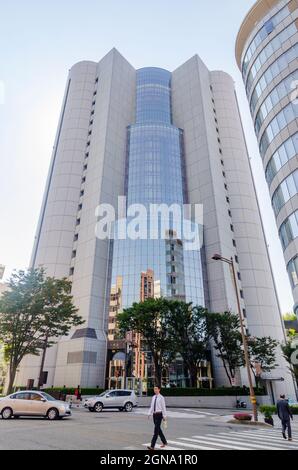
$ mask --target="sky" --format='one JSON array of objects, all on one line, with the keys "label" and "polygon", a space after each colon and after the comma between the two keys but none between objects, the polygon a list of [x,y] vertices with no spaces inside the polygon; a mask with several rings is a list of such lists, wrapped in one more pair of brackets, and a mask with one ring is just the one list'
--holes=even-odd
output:
[{"label": "sky", "polygon": [[233,76],[237,93],[270,254],[282,312],[292,311],[293,300],[260,156],[240,72],[236,63],[234,53],[236,35],[243,19],[255,0],[214,0],[210,2],[202,0],[73,0],[12,0],[2,3],[0,21],[0,258],[0,264],[6,264],[5,277],[9,276],[13,269],[25,269],[29,264],[33,243],[68,71],[73,64],[81,60],[99,61],[113,46],[135,67],[155,66],[173,70],[195,54],[199,54],[210,70],[225,70]]}]

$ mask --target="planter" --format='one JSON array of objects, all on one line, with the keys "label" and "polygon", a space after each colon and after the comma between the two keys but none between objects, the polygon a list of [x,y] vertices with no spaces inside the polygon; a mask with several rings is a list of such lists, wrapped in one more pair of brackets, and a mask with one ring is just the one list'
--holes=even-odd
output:
[{"label": "planter", "polygon": [[272,416],[267,416],[269,417],[265,417],[264,420],[265,423],[270,425],[273,426],[274,426],[274,422]]},{"label": "planter", "polygon": [[236,420],[241,421],[251,421],[252,419],[252,415],[251,415],[247,413],[237,413],[233,416]]}]

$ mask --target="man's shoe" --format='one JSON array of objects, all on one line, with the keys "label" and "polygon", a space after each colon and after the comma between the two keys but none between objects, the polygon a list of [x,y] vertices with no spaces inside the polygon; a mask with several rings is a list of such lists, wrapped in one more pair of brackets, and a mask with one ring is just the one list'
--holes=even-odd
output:
[{"label": "man's shoe", "polygon": [[286,435],[283,431],[282,434],[282,435],[284,439],[287,439]]},{"label": "man's shoe", "polygon": [[147,449],[153,451],[154,451],[154,448],[150,446],[147,446]]},{"label": "man's shoe", "polygon": [[288,438],[288,441],[292,441],[293,439],[292,438]]},{"label": "man's shoe", "polygon": [[160,448],[165,448],[168,444],[167,443],[165,444],[160,445]]}]

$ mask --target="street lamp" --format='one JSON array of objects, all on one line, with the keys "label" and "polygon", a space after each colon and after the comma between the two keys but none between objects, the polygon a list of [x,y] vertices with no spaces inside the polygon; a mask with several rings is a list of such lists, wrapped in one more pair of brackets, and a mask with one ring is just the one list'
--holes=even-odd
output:
[{"label": "street lamp", "polygon": [[248,380],[250,393],[250,400],[252,404],[253,408],[254,420],[258,422],[257,406],[255,394],[253,386],[250,364],[248,349],[247,338],[245,333],[243,320],[238,289],[235,271],[233,259],[232,257],[229,259],[225,258],[218,254],[215,254],[212,258],[213,260],[220,261],[227,263],[231,267],[235,292],[237,301],[239,320],[240,318],[240,324],[242,340],[244,351],[245,362],[245,366],[247,371]]}]

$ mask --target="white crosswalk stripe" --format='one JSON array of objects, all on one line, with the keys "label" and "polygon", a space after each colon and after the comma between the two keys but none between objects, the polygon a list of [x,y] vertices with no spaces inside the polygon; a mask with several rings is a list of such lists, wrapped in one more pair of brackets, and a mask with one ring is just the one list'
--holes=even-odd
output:
[{"label": "white crosswalk stripe", "polygon": [[[179,447],[173,447],[168,445],[165,449],[160,447],[161,446],[157,444],[155,447],[155,449],[160,450],[184,450]],[[150,443],[145,443],[147,444],[143,444],[143,447],[150,447]],[[169,440],[168,443],[170,442]]]},{"label": "white crosswalk stripe", "polygon": [[203,415],[210,416],[219,416],[215,413],[214,413],[202,411],[195,409],[182,409],[185,411],[189,411],[187,412],[191,411],[191,412]]},{"label": "white crosswalk stripe", "polygon": [[[221,447],[227,449],[237,450],[241,450],[244,448],[235,445],[234,446],[232,442],[226,443],[224,443],[224,441],[222,443],[216,442],[216,446],[219,447]],[[205,439],[184,438],[179,438],[182,439],[184,441],[188,441],[200,443],[205,445],[212,441],[212,437],[211,439],[203,438]],[[246,450],[253,450],[253,447],[249,448]]]},{"label": "white crosswalk stripe", "polygon": [[[192,410],[188,409],[184,411],[177,411],[167,410],[167,418],[184,419],[201,419],[205,417],[205,414],[199,414],[191,413]],[[148,415],[148,409],[144,408],[139,408],[134,411],[135,414],[146,415]]]},{"label": "white crosswalk stripe", "polygon": [[[287,449],[289,448],[289,444],[287,441],[280,438],[265,438],[262,436],[253,436],[245,434],[245,440],[247,444],[249,444],[253,446],[256,444],[262,444],[261,448],[267,447],[268,445],[271,447],[282,447],[283,449]],[[239,433],[235,433],[232,435],[229,434],[229,439],[232,442],[238,439],[237,434]],[[291,447],[292,449],[293,445],[291,442]]]},{"label": "white crosswalk stripe", "polygon": [[[245,437],[259,440],[263,440],[268,441],[266,440],[272,441],[276,441],[281,442],[281,436],[276,436],[268,435],[260,433],[257,434],[252,432],[250,433],[245,433]],[[234,435],[236,436],[240,434],[236,432],[232,432],[228,435]],[[226,435],[226,433],[219,433],[222,434]]]},{"label": "white crosswalk stripe", "polygon": [[[298,450],[298,442],[296,445],[295,441],[290,442],[282,438],[281,431],[280,429],[250,429],[247,430],[223,432],[215,434],[196,435],[188,437],[179,437],[174,439],[168,440],[168,445],[165,450],[226,450],[228,449],[233,450]],[[151,444],[143,444],[143,446],[148,446]],[[156,449],[160,449],[160,446],[156,446]]]},{"label": "white crosswalk stripe", "polygon": [[[270,445],[266,445],[258,443],[259,444],[252,442],[251,444],[247,444],[246,440],[240,440],[241,438],[240,436],[237,440],[233,440],[233,443],[236,444],[241,445],[244,449],[248,447],[258,449],[264,449],[268,450],[273,449],[277,450],[279,449],[278,445],[274,445],[273,447],[270,443]],[[228,434],[225,435],[226,439],[225,440],[223,436],[217,435],[216,436],[207,434],[208,437],[212,437],[212,442],[216,443],[217,442],[221,442],[229,444],[231,444],[231,440],[229,434],[227,435]],[[200,437],[201,439],[201,436],[194,436],[196,439],[196,437]]]}]

